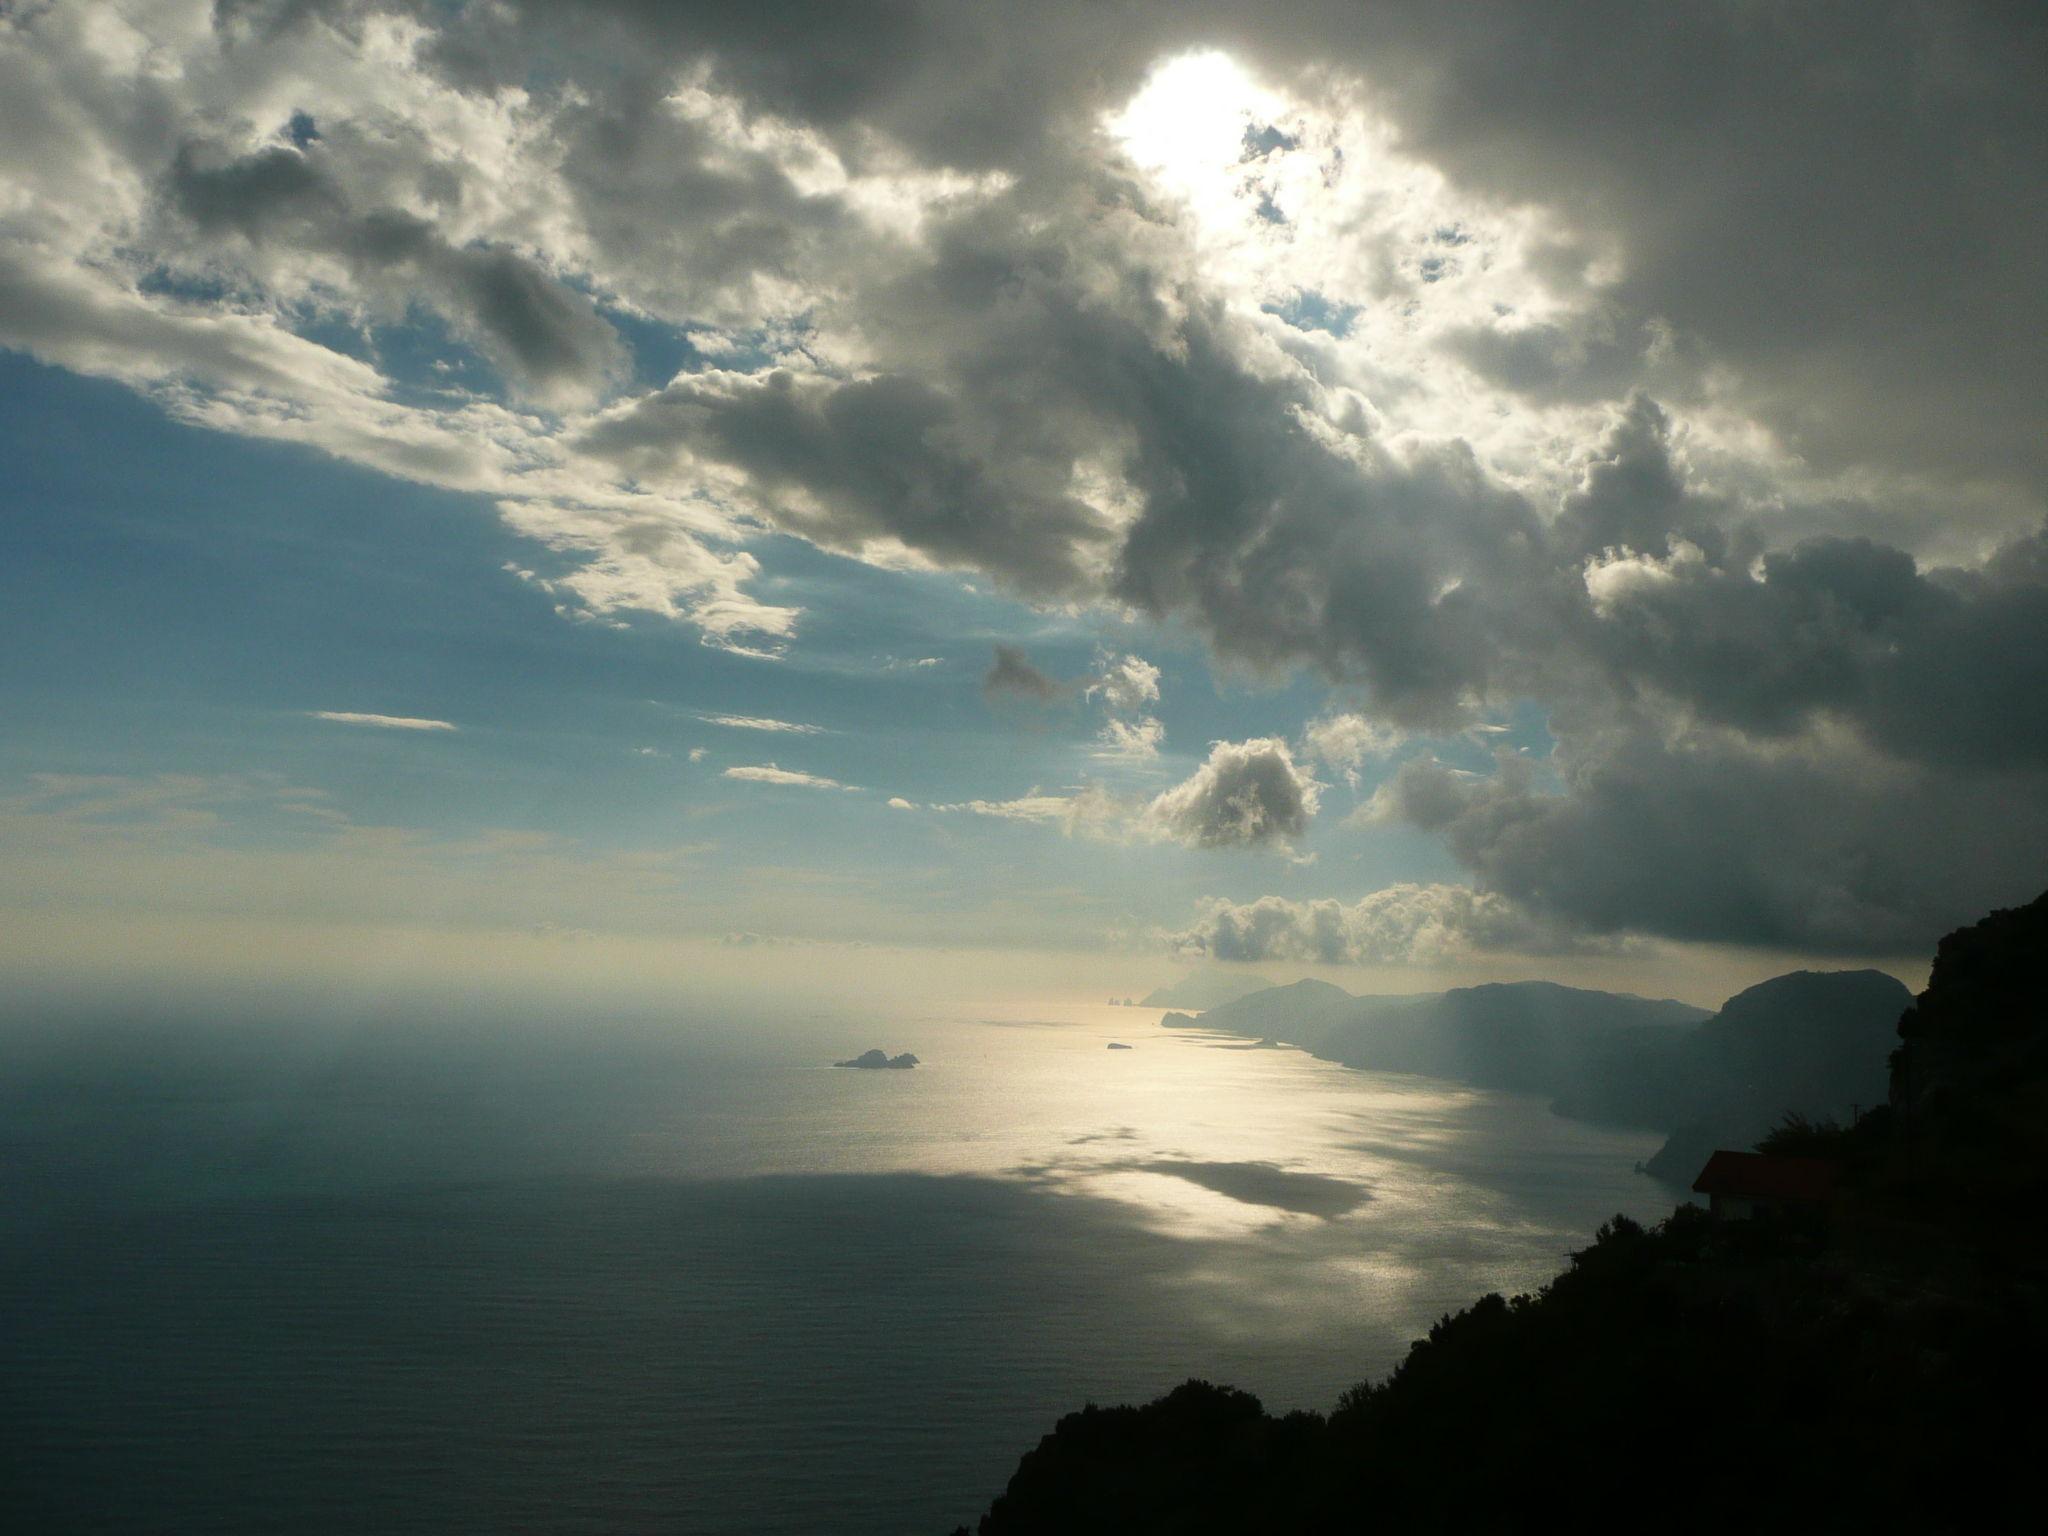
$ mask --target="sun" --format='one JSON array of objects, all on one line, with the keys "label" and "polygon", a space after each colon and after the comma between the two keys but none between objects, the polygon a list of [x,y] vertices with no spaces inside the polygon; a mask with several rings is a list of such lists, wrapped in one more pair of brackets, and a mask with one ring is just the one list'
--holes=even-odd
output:
[{"label": "sun", "polygon": [[1178,55],[1155,66],[1137,95],[1105,125],[1134,163],[1187,190],[1235,165],[1242,157],[1246,129],[1282,114],[1286,103],[1258,83],[1234,58],[1216,49]]}]

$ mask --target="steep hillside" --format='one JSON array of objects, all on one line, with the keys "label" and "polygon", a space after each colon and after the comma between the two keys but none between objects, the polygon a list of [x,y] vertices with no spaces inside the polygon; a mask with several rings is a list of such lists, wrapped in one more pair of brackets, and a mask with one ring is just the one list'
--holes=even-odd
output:
[{"label": "steep hillside", "polygon": [[[1087,1408],[1063,1418],[1022,1462],[978,1526],[980,1536],[1210,1536],[1362,1529],[1515,1531],[1551,1529],[1974,1531],[2030,1528],[2039,1521],[2037,1387],[2048,1367],[2048,1238],[2038,1217],[2048,1164],[2048,896],[1944,939],[1928,989],[1898,1020],[1888,1104],[1850,1127],[1808,1133],[1802,1152],[1835,1162],[1839,1186],[1831,1204],[1771,1219],[1720,1220],[1689,1206],[1648,1231],[1619,1216],[1538,1295],[1486,1298],[1438,1323],[1386,1380],[1352,1388],[1329,1414],[1268,1415],[1252,1396],[1194,1380],[1145,1407]],[[1785,977],[1745,993],[1681,1041],[1727,1090],[1754,1100],[1792,1091],[1754,1076],[1779,1059],[1833,1087],[1835,1064],[1865,1051],[1868,1016],[1897,1000],[1890,978],[1847,973]]]},{"label": "steep hillside", "polygon": [[1884,1102],[1888,1089],[1888,1060],[1900,1016],[1912,1002],[1912,993],[1895,978],[1874,969],[1831,973],[1797,972],[1774,978],[1738,994],[1683,1042],[1671,1081],[1679,1091],[1662,1106],[1672,1135],[1648,1165],[1655,1175],[1686,1185],[1716,1146],[1749,1146],[1786,1115],[1845,1121]]}]

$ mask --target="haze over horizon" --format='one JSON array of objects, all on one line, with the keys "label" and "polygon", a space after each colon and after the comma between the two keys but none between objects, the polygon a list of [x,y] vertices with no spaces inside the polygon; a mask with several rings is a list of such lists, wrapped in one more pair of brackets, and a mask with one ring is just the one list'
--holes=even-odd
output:
[{"label": "haze over horizon", "polygon": [[126,1],[13,7],[0,20],[0,425],[10,557],[0,569],[0,962],[54,994],[283,988],[564,997],[1137,994],[1199,964],[1397,992],[1533,976],[1702,1004],[1786,969],[1879,965],[1918,986],[1940,933],[2037,892],[2048,864],[2048,440],[2040,431],[2048,227],[2042,26],[2000,6],[1810,8],[1341,5],[889,5]]}]

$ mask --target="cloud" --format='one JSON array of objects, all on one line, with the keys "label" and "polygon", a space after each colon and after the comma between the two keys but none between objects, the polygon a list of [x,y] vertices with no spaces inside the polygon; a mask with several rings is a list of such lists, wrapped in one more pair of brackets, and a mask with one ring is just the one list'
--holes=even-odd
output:
[{"label": "cloud", "polygon": [[2040,883],[2043,849],[2048,847],[2048,807],[2035,776],[1993,781],[1989,795],[1962,794],[1943,776],[1874,757],[1851,735],[1824,732],[1763,746],[1734,731],[1700,729],[1673,737],[1654,727],[1620,723],[1562,751],[1562,788],[1547,789],[1528,760],[1505,754],[1492,774],[1463,773],[1426,758],[1406,762],[1375,799],[1378,812],[1437,834],[1480,885],[1548,921],[1593,935],[1637,932],[1679,939],[1860,955],[1917,952],[1982,906],[2015,902]]},{"label": "cloud", "polygon": [[1309,754],[1322,763],[1343,773],[1349,783],[1355,787],[1359,780],[1359,768],[1369,759],[1386,757],[1398,749],[1406,738],[1406,733],[1353,713],[1336,713],[1311,721],[1304,729],[1304,737]]},{"label": "cloud", "polygon": [[1542,921],[1501,895],[1448,884],[1396,884],[1349,903],[1328,899],[1302,901],[1269,895],[1245,904],[1212,897],[1189,927],[1168,937],[1177,955],[1228,961],[1294,961],[1322,964],[1433,964],[1484,953],[1551,955],[1595,947],[1570,928]]},{"label": "cloud", "polygon": [[1054,826],[1067,836],[1080,836],[1101,841],[1129,841],[1136,835],[1133,823],[1138,806],[1092,784],[1066,793],[1048,793],[1037,787],[1022,796],[1001,800],[979,799],[930,805],[925,809],[942,814],[966,814],[994,820]]},{"label": "cloud", "polygon": [[[477,499],[548,555],[509,568],[572,620],[652,614],[744,655],[781,655],[802,615],[758,592],[771,533],[895,570],[961,570],[1031,602],[1185,627],[1229,670],[1322,676],[1357,710],[1310,726],[1303,757],[1349,777],[1381,749],[1360,729],[1437,733],[1524,703],[1548,715],[1556,779],[1405,766],[1379,811],[1433,831],[1485,889],[1566,923],[1758,942],[1922,942],[2048,859],[2048,442],[2039,431],[2048,230],[2031,172],[2048,157],[2035,34],[2009,7],[1880,2],[1860,8],[1572,10],[1515,0],[1350,7],[1289,0],[1259,29],[1212,5],[893,6],[884,13],[570,1],[444,7],[318,0],[278,5],[17,8],[1,25],[0,343],[143,392],[184,423],[287,443]],[[1314,809],[1306,771],[1272,762],[1226,795],[1214,759],[1191,782],[1104,824],[1205,847],[1288,842]],[[1146,759],[1164,735],[1130,656],[1097,677],[1107,754]],[[1052,703],[1071,688],[999,650],[989,694]],[[1168,131],[1193,79],[1207,132]]]},{"label": "cloud", "polygon": [[[1542,198],[1577,235],[1576,263],[1608,244],[1616,259],[1586,286],[1622,331],[1653,316],[1699,352],[1732,391],[1807,455],[1970,475],[1989,467],[2041,484],[2048,455],[2019,402],[2039,396],[2048,364],[2009,331],[2011,294],[2043,291],[2045,214],[2037,203],[2015,207],[2007,176],[1979,174],[1965,144],[2011,168],[2038,163],[2048,143],[2037,68],[2011,13],[1995,6],[1953,6],[1934,19],[1907,3],[1870,6],[1852,29],[1824,11],[1785,13],[1759,29],[1737,8],[1700,10],[1673,32],[1649,14],[1555,17],[1536,4],[1489,4],[1484,22],[1400,7],[1377,11],[1353,40],[1378,54],[1372,73],[1412,149],[1474,189]],[[1997,229],[2015,248],[1976,263],[1961,259],[1970,228]],[[1944,234],[1920,240],[1882,210],[1884,201],[1940,219]],[[1674,180],[1668,168],[1701,154],[1741,175]],[[1902,326],[1871,324],[1875,312],[1917,317]],[[1938,320],[1927,312],[1929,282],[1942,291]],[[1537,381],[1527,393],[1541,401],[1556,387]]]},{"label": "cloud", "polygon": [[1105,722],[1099,737],[1100,745],[1095,755],[1099,757],[1137,761],[1148,761],[1157,757],[1164,735],[1164,725],[1155,717],[1146,716],[1135,720],[1110,719]]},{"label": "cloud", "polygon": [[215,259],[262,255],[273,243],[287,243],[296,256],[328,256],[347,268],[360,289],[401,305],[404,295],[423,295],[525,395],[553,406],[589,403],[620,375],[627,361],[624,345],[587,297],[564,286],[530,260],[508,249],[454,248],[423,217],[399,207],[355,208],[349,194],[324,166],[331,152],[323,140],[306,147],[277,143],[240,156],[218,145],[187,141],[178,147],[165,178],[171,204],[199,235],[215,237]]},{"label": "cloud", "polygon": [[1113,842],[1173,843],[1195,850],[1266,849],[1284,852],[1304,833],[1317,807],[1320,785],[1296,765],[1285,742],[1275,739],[1257,739],[1241,743],[1215,742],[1208,758],[1188,779],[1150,799],[1116,794],[1096,784],[1066,793],[1048,793],[1035,787],[1028,795],[1002,800],[978,799],[930,806],[934,811],[1059,826],[1065,832]]},{"label": "cloud", "polygon": [[914,811],[918,809],[915,803],[899,796],[892,796],[886,801],[887,808],[904,811]]},{"label": "cloud", "polygon": [[733,780],[812,789],[857,792],[857,787],[844,784],[831,778],[800,771],[784,769],[773,763],[763,765],[737,765],[722,769],[722,776]]},{"label": "cloud", "polygon": [[982,681],[982,692],[987,699],[1017,698],[1039,703],[1050,703],[1064,697],[1069,690],[1068,686],[1053,679],[1032,664],[1020,648],[999,644],[994,649],[994,661]]},{"label": "cloud", "polygon": [[1002,801],[976,800],[934,806],[933,809],[944,812],[966,811],[976,815],[1005,820],[1042,822],[1063,822],[1070,816],[1075,802],[1071,796],[1033,794]]},{"label": "cloud", "polygon": [[453,723],[437,719],[393,716],[370,713],[335,711],[311,711],[308,716],[316,719],[343,724],[408,731],[454,731],[458,729]]},{"label": "cloud", "polygon": [[698,717],[707,723],[730,728],[762,732],[807,735],[823,734],[825,728],[809,724],[788,722],[773,718],[718,714],[705,714]]},{"label": "cloud", "polygon": [[1160,699],[1160,668],[1135,654],[1101,656],[1098,674],[1083,687],[1085,696],[1101,700],[1109,714],[1099,734],[1098,757],[1131,761],[1148,761],[1155,758],[1164,739],[1164,723],[1144,710]]},{"label": "cloud", "polygon": [[1160,699],[1160,669],[1137,655],[1105,657],[1098,675],[1085,687],[1088,696],[1101,698],[1110,711],[1117,714],[1134,714]]},{"label": "cloud", "polygon": [[1287,743],[1277,738],[1259,738],[1240,743],[1216,742],[1207,760],[1190,778],[1157,796],[1144,809],[1138,825],[1150,835],[1199,849],[1285,847],[1305,832],[1317,808],[1321,786],[1296,764]]},{"label": "cloud", "polygon": [[1025,440],[982,447],[989,425],[985,410],[929,380],[901,373],[851,379],[782,367],[763,375],[710,371],[681,379],[596,421],[576,440],[579,450],[634,477],[671,478],[699,464],[719,467],[767,521],[824,547],[854,554],[893,544],[936,566],[992,572],[1030,597],[1081,595],[1089,589],[1087,566],[1104,564],[1111,535],[1099,510],[1060,488],[1072,467]]}]

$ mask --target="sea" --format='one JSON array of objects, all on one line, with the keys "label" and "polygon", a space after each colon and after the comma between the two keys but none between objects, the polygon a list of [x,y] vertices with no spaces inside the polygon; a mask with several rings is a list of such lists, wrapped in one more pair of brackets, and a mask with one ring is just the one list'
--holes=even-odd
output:
[{"label": "sea", "polygon": [[[1085,1405],[1143,1401],[1193,1376],[1244,1387],[1275,1409],[1330,1407],[1348,1385],[1385,1375],[1435,1319],[1486,1294],[1538,1288],[1613,1214],[1660,1218],[1674,1196],[1633,1169],[1657,1138],[1559,1119],[1541,1101],[1327,1064],[1293,1048],[1161,1025],[1162,1010],[1074,999],[936,1003],[885,1017],[400,1018],[321,1022],[127,1018],[10,1037],[0,1058],[0,1504],[18,1532],[931,1533],[970,1523],[1059,1416]],[[920,1058],[911,1071],[834,1067],[871,1046]]]}]

